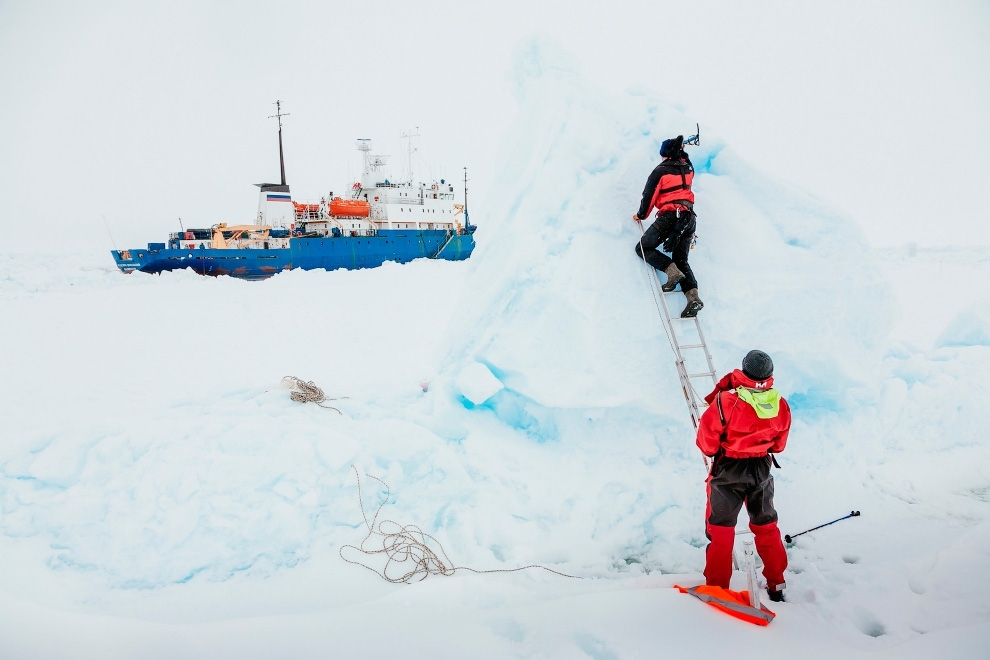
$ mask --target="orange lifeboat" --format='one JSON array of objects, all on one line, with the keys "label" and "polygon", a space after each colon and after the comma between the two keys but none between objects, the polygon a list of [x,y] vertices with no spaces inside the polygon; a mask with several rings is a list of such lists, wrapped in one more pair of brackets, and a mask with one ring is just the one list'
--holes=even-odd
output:
[{"label": "orange lifeboat", "polygon": [[292,201],[293,205],[297,213],[303,213],[307,212],[314,213],[320,212],[319,211],[320,204],[313,204],[299,203]]},{"label": "orange lifeboat", "polygon": [[334,197],[329,206],[331,215],[341,217],[370,217],[370,206],[369,202],[360,200],[346,200],[339,197]]},{"label": "orange lifeboat", "polygon": [[292,201],[295,212],[295,216],[296,220],[311,221],[319,218],[320,204],[313,204],[299,203]]}]

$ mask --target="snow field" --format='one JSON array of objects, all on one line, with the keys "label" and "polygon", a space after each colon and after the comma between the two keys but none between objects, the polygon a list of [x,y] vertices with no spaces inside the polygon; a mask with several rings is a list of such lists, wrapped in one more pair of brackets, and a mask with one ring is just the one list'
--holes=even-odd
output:
[{"label": "snow field", "polygon": [[[365,271],[292,272],[258,283],[181,274],[121,276],[106,256],[0,256],[3,439],[0,450],[0,550],[17,560],[0,564],[0,607],[5,613],[0,648],[16,658],[36,648],[57,656],[77,640],[94,657],[236,655],[381,655],[406,647],[430,657],[653,657],[659,647],[675,655],[722,648],[744,657],[801,653],[810,657],[918,657],[975,654],[987,644],[990,483],[986,371],[990,364],[990,249],[940,251],[957,280],[935,277],[925,248],[877,254],[866,245],[854,221],[802,192],[757,173],[715,135],[694,150],[700,241],[691,256],[706,306],[702,319],[719,371],[733,369],[748,349],[759,347],[775,357],[777,385],[794,408],[795,426],[776,481],[782,530],[791,534],[859,509],[864,515],[801,537],[789,551],[788,600],[767,630],[732,621],[669,589],[674,583],[697,584],[704,561],[704,472],[643,266],[632,254],[639,231],[631,219],[661,139],[694,126],[674,109],[642,92],[610,97],[585,81],[566,55],[537,40],[521,47],[513,72],[521,113],[506,139],[497,197],[478,204],[478,250],[468,263],[420,262]],[[541,571],[431,578],[414,586],[393,586],[338,558],[338,549],[365,536],[351,465],[388,483],[392,494],[381,516],[435,535],[455,564],[484,570],[537,563],[586,578],[574,581]],[[292,402],[279,381],[287,374],[316,382],[344,414]],[[365,510],[375,510],[385,489],[363,478]],[[69,630],[65,643],[37,635],[39,620]]]}]

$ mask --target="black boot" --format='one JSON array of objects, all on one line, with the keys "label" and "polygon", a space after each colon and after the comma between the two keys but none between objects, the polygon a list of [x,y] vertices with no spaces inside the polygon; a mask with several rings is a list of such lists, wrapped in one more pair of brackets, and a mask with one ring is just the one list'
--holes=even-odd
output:
[{"label": "black boot", "polygon": [[671,262],[664,271],[667,277],[667,281],[661,287],[664,292],[672,292],[676,288],[677,284],[685,278],[684,273],[679,269],[675,263]]},{"label": "black boot", "polygon": [[689,318],[697,316],[697,313],[705,306],[698,296],[698,291],[696,287],[685,292],[685,295],[687,302],[685,309],[681,312],[681,318]]},{"label": "black boot", "polygon": [[771,590],[768,586],[767,591],[770,601],[775,602],[785,602],[784,594],[783,591],[779,591]]}]

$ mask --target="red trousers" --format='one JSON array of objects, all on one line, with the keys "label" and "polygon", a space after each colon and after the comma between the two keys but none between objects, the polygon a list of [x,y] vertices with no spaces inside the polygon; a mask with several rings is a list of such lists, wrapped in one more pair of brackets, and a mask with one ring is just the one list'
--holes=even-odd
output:
[{"label": "red trousers", "polygon": [[706,551],[705,584],[729,589],[732,570],[732,553],[735,535],[735,522],[744,503],[750,518],[750,529],[754,533],[756,550],[764,562],[763,574],[770,589],[779,590],[784,586],[783,574],[787,564],[786,554],[777,525],[777,514],[773,506],[773,479],[770,473],[770,457],[739,459],[720,457],[716,462],[708,479],[708,502],[706,514],[706,534],[710,542]]}]

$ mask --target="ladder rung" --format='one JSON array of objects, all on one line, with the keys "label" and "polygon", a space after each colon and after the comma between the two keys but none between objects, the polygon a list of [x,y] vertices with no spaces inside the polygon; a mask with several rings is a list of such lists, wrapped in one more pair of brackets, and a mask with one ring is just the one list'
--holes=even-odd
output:
[{"label": "ladder rung", "polygon": [[677,316],[679,317],[670,317],[670,320],[688,321],[692,321],[697,320],[697,317],[681,317]]},{"label": "ladder rung", "polygon": [[683,349],[704,348],[707,346],[704,344],[699,344],[701,343],[697,344],[680,345],[679,348]]},{"label": "ladder rung", "polygon": [[688,374],[687,378],[711,377],[715,375],[715,372],[703,372],[705,373]]}]

